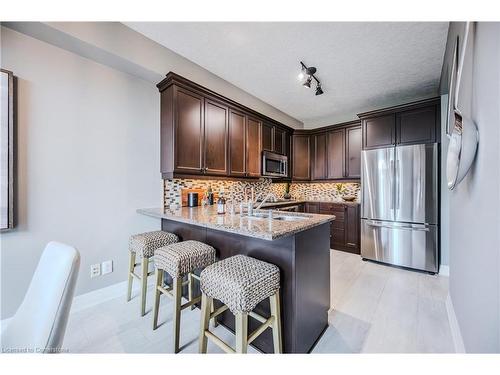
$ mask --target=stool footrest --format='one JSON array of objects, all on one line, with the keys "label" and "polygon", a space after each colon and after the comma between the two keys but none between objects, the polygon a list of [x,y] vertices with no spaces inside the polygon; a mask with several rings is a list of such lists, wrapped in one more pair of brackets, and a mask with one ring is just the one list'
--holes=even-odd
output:
[{"label": "stool footrest", "polygon": [[266,323],[266,322],[268,319],[252,311],[248,313],[248,315],[262,323]]},{"label": "stool footrest", "polygon": [[207,330],[204,333],[204,335],[220,348],[226,352],[232,354],[236,353],[236,351],[226,343],[217,336],[211,332]]},{"label": "stool footrest", "polygon": [[173,298],[172,287],[165,288],[162,286],[157,286],[157,290],[161,292],[161,293],[169,296]]},{"label": "stool footrest", "polygon": [[192,299],[192,300],[185,303],[186,304],[181,305],[181,310],[189,307],[201,301],[201,296],[199,296]]},{"label": "stool footrest", "polygon": [[269,327],[273,324],[275,319],[274,316],[272,316],[269,318],[261,325],[248,336],[248,344],[250,344],[252,342]]},{"label": "stool footrest", "polygon": [[225,305],[223,305],[223,306],[219,308],[210,314],[210,319],[212,319],[216,317],[228,309],[229,308]]}]

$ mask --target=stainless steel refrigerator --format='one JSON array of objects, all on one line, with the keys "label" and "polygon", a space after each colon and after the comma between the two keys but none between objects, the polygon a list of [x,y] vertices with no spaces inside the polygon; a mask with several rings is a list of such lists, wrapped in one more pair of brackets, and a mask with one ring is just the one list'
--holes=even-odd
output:
[{"label": "stainless steel refrigerator", "polygon": [[361,257],[400,266],[436,273],[439,267],[438,240],[439,233],[438,220],[438,144],[420,144],[418,145],[402,146],[362,151],[362,162],[361,243]]}]

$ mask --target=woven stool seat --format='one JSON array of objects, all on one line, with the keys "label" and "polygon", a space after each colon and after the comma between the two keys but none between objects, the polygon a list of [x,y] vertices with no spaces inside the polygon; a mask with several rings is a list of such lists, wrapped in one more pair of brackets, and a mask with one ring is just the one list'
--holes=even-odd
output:
[{"label": "woven stool seat", "polygon": [[198,241],[190,240],[189,241],[179,242],[157,249],[154,253],[154,261],[156,268],[160,269],[168,273],[173,278],[181,277],[197,269],[201,269],[215,262],[216,252],[214,248],[204,243]]},{"label": "woven stool seat", "polygon": [[163,231],[153,231],[134,235],[130,236],[129,247],[130,252],[134,252],[140,257],[149,258],[153,256],[156,249],[178,242],[179,238],[175,234]]},{"label": "woven stool seat", "polygon": [[278,291],[280,282],[280,272],[277,266],[257,259],[242,255],[237,255],[225,259],[206,267],[200,275],[200,286],[203,293],[210,297],[218,300],[227,305],[233,314],[239,312],[249,312],[253,310],[259,302],[273,295]]}]

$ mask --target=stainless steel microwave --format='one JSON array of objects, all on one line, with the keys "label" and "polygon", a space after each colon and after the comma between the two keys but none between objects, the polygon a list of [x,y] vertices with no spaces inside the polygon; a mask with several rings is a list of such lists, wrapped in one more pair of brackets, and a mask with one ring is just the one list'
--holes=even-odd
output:
[{"label": "stainless steel microwave", "polygon": [[288,177],[288,157],[286,156],[267,151],[263,151],[262,155],[262,175],[266,177],[275,178],[279,178]]}]

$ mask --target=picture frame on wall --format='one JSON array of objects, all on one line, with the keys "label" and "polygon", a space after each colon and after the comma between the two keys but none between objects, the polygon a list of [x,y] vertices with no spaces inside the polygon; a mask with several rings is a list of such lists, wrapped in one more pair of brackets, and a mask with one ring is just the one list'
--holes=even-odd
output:
[{"label": "picture frame on wall", "polygon": [[448,85],[447,111],[446,132],[447,136],[450,137],[452,133],[455,121],[455,116],[454,112],[455,106],[456,82],[458,66],[459,39],[457,35],[454,45],[453,49],[452,62],[450,67],[450,71]]},{"label": "picture frame on wall", "polygon": [[13,73],[4,69],[0,69],[0,231],[10,230],[15,227],[14,218],[14,146],[14,91],[15,89]]}]

